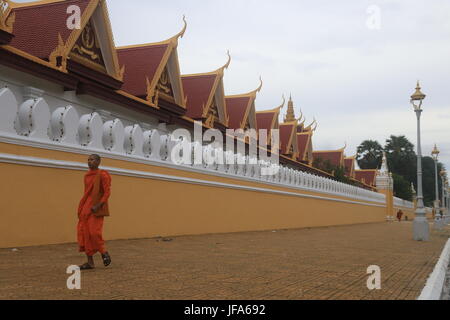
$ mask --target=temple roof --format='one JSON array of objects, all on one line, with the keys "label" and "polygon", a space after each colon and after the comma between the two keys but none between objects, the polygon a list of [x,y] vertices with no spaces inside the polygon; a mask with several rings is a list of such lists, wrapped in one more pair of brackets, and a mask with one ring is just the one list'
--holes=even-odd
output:
[{"label": "temple roof", "polygon": [[265,129],[269,131],[273,129],[278,128],[278,121],[279,115],[281,111],[285,104],[285,99],[283,95],[283,101],[281,105],[271,110],[259,111],[256,112],[257,124],[258,130],[261,129]]},{"label": "temple roof", "polygon": [[117,52],[118,52],[119,61],[120,65],[125,66],[123,90],[136,96],[143,96],[147,95],[147,81],[153,81],[158,70],[163,63],[164,58],[167,54],[169,50],[169,44],[161,44],[159,45],[149,45],[140,47],[124,48],[118,48]]},{"label": "temple roof", "polygon": [[183,87],[186,98],[186,105],[187,111],[186,116],[196,119],[201,119],[206,117],[213,104],[214,100],[217,95],[221,96],[220,102],[221,106],[218,107],[221,109],[224,124],[228,124],[228,115],[226,111],[225,99],[223,85],[223,80],[224,70],[228,68],[231,61],[231,57],[228,52],[228,62],[220,68],[214,71],[206,73],[183,75],[181,77]]},{"label": "temple roof", "polygon": [[229,117],[230,121],[229,122],[229,129],[243,129],[249,114],[252,103],[251,97],[238,97],[234,98],[230,97],[225,97],[226,104]]},{"label": "temple roof", "polygon": [[355,179],[356,179],[370,186],[375,186],[375,182],[376,176],[378,170],[374,169],[369,169],[371,170],[355,170]]},{"label": "temple roof", "polygon": [[355,176],[354,175],[355,169],[355,158],[357,157],[346,157],[345,159],[344,157],[344,162],[345,172],[346,176],[351,177]]},{"label": "temple roof", "polygon": [[[45,0],[36,2],[22,3],[8,2],[11,4],[10,15],[15,18],[13,30],[14,37],[6,47],[8,51],[13,49],[16,53],[34,61],[40,60],[48,62],[49,66],[67,73],[67,67],[69,60],[108,75],[118,81],[122,81],[122,72],[119,68],[118,59],[112,33],[106,2],[105,0]],[[68,7],[72,5],[79,7],[81,15],[80,28],[69,29],[67,25],[70,16],[67,12]]]},{"label": "temple roof", "polygon": [[339,149],[341,150],[327,151],[314,151],[313,154],[314,159],[319,158],[323,160],[328,160],[332,165],[340,167],[344,166],[344,149]]},{"label": "temple roof", "polygon": [[[280,146],[281,154],[290,154],[291,147],[295,140],[294,140],[296,133],[297,125],[297,121],[291,121],[293,122],[288,122],[280,124],[279,123],[280,135]],[[295,150],[297,150],[297,146],[295,146]]]},{"label": "temple roof", "polygon": [[[67,28],[67,23],[68,14],[66,12],[69,5],[77,5],[81,10],[81,16],[85,15],[87,7],[94,1],[90,0],[61,0],[52,2],[46,1],[41,1],[26,3],[12,3],[12,14],[15,14],[15,20],[13,32],[14,37],[10,44],[11,46],[44,60],[48,60],[52,52],[59,44],[59,35],[65,44],[74,31]],[[38,23],[30,23],[35,20]]]},{"label": "temple roof", "polygon": [[[176,49],[178,45],[178,39],[184,36],[187,25],[185,18],[183,16],[184,26],[181,32],[174,36],[162,42],[128,46],[116,48],[120,64],[124,69],[124,76],[122,90],[133,95],[146,99],[153,97],[156,93],[157,87],[162,76],[165,74],[166,90],[163,94],[172,94],[176,103],[181,106],[185,106],[184,94],[180,76],[180,71],[177,52]],[[160,92],[161,85],[157,88]]]},{"label": "temple roof", "polygon": [[[261,78],[260,80],[261,82],[259,87],[255,90],[248,93],[243,94],[226,96],[225,98],[226,106],[229,117],[229,123],[228,127],[231,129],[244,129],[247,122],[253,123],[256,130],[256,121],[255,108],[254,104],[256,97],[257,93],[261,90],[263,84]],[[252,113],[254,119],[248,119]]]},{"label": "temple roof", "polygon": [[298,154],[298,157],[299,161],[304,161],[305,158],[310,144],[311,144],[312,134],[311,132],[307,132],[303,133],[296,133],[299,156]]}]

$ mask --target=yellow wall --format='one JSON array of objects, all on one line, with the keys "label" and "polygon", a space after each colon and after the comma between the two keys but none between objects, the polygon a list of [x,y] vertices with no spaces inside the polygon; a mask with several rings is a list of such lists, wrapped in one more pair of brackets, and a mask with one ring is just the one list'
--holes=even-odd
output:
[{"label": "yellow wall", "polygon": [[[159,236],[234,232],[322,226],[377,222],[385,220],[386,208],[361,204],[354,204],[253,191],[248,191],[132,177],[112,175],[113,181],[110,208],[112,216],[105,221],[105,240],[143,238]],[[4,163],[0,163],[0,193],[3,199],[0,214],[0,248],[76,242],[77,206],[83,192],[83,171],[50,168]],[[206,180],[268,188],[263,184],[211,176],[171,169],[104,158],[102,165],[106,166],[198,178]],[[85,162],[87,156],[13,145],[0,144],[0,153],[4,153],[70,161]],[[273,189],[301,193],[296,189],[279,187],[270,187]]]}]

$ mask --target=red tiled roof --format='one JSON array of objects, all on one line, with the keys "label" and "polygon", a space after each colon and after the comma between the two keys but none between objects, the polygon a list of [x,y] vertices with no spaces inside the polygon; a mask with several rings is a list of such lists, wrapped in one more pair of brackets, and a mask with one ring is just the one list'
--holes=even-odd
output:
[{"label": "red tiled roof", "polygon": [[356,170],[355,173],[355,178],[360,181],[365,183],[365,184],[373,186],[375,185],[375,181],[376,175],[377,170]]},{"label": "red tiled roof", "polygon": [[313,152],[313,156],[316,160],[316,158],[320,158],[324,160],[328,160],[332,165],[337,166],[342,166],[341,160],[343,155],[343,151],[331,151],[327,152]]},{"label": "red tiled roof", "polygon": [[354,158],[346,158],[344,159],[345,173],[348,176],[352,175],[351,174],[351,172],[354,167]]},{"label": "red tiled roof", "polygon": [[266,129],[268,131],[268,135],[272,129],[272,125],[274,118],[277,114],[278,113],[272,112],[267,112],[265,113],[256,113],[257,126],[258,130],[262,129]]},{"label": "red tiled roof", "polygon": [[280,129],[280,149],[282,154],[288,154],[290,150],[289,151],[290,147],[289,143],[291,138],[294,133],[295,127],[295,125],[289,124],[280,124],[279,131]]},{"label": "red tiled roof", "polygon": [[11,46],[26,52],[41,59],[48,59],[50,55],[58,45],[58,34],[60,34],[64,42],[66,42],[73,30],[67,29],[67,18],[69,17],[66,11],[69,5],[76,5],[81,8],[81,16],[91,0],[68,0],[59,2],[21,7],[12,9],[16,16],[13,31],[14,37],[10,44]]},{"label": "red tiled roof", "polygon": [[145,96],[147,93],[147,84],[146,77],[151,83],[155,75],[155,74],[162,61],[164,55],[168,48],[168,44],[162,44],[158,45],[153,45],[138,47],[118,49],[117,52],[120,66],[125,65],[124,83],[121,89],[135,96]]},{"label": "red tiled roof", "polygon": [[226,96],[225,100],[226,104],[226,108],[229,116],[229,123],[228,128],[237,130],[241,128],[241,124],[243,121],[247,111],[250,101],[250,97],[233,97],[227,98]]},{"label": "red tiled roof", "polygon": [[187,111],[186,116],[194,119],[198,119],[202,118],[204,112],[203,107],[207,107],[206,104],[207,104],[215,83],[218,74],[210,74],[208,75],[204,75],[182,76],[182,82],[185,96],[187,97]]},{"label": "red tiled roof", "polygon": [[304,156],[307,151],[308,145],[310,139],[310,135],[308,134],[297,134],[297,142],[299,153],[299,160],[302,161]]}]

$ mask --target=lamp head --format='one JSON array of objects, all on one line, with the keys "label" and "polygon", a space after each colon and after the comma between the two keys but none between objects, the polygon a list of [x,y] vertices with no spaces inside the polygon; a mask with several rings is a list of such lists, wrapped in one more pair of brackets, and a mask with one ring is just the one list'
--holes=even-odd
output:
[{"label": "lamp head", "polygon": [[440,152],[437,148],[436,144],[435,144],[434,148],[431,153],[434,160],[437,160],[438,156]]},{"label": "lamp head", "polygon": [[426,97],[426,95],[421,92],[421,89],[419,81],[418,80],[415,93],[411,96],[411,100],[414,101],[422,102]]}]

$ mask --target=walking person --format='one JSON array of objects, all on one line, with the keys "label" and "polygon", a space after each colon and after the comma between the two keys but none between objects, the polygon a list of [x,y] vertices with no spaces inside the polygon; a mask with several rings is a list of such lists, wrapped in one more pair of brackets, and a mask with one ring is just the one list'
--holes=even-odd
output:
[{"label": "walking person", "polygon": [[397,218],[399,221],[400,222],[401,222],[403,215],[403,214],[402,210],[399,210],[397,214]]},{"label": "walking person", "polygon": [[85,174],[84,181],[85,189],[84,194],[79,204],[78,213],[79,222],[77,228],[77,234],[79,247],[79,251],[85,253],[87,257],[87,263],[80,266],[80,270],[87,270],[94,269],[95,265],[93,257],[96,253],[100,253],[105,267],[111,265],[111,258],[105,247],[105,242],[102,237],[104,217],[109,215],[108,199],[111,193],[111,178],[109,174],[106,170],[100,170],[99,166],[101,162],[101,156],[94,154],[89,156],[88,161],[89,171]]}]

